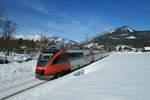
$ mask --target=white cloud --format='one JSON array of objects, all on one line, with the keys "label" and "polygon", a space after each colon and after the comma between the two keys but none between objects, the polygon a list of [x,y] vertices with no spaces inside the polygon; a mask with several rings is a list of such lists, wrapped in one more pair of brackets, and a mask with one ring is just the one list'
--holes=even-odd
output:
[{"label": "white cloud", "polygon": [[16,4],[18,4],[30,9],[34,10],[46,15],[50,15],[51,14],[48,9],[47,10],[45,3],[44,5],[43,1],[37,0],[33,1],[35,0],[15,0]]},{"label": "white cloud", "polygon": [[[84,16],[83,15],[81,19],[81,16],[76,18],[66,15],[68,14],[63,13],[63,15],[68,16],[66,17],[61,19],[61,20],[63,19],[64,21],[64,23],[59,23],[59,21],[51,21],[53,20],[48,21],[48,25],[47,23],[48,27],[52,30],[51,31],[59,33],[71,34],[76,35],[82,35],[82,36],[86,34],[84,33],[91,33],[95,34],[101,32],[99,31],[104,31],[104,30],[112,28],[112,27],[109,26],[102,23],[104,22],[100,21],[102,20],[94,16],[88,16],[90,17]],[[84,21],[82,20],[83,18],[84,20]]]}]

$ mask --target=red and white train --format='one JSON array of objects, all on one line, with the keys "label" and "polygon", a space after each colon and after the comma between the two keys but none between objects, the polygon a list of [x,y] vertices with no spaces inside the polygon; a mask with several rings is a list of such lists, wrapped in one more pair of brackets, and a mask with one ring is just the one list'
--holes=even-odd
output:
[{"label": "red and white train", "polygon": [[42,51],[38,60],[35,73],[37,78],[42,79],[48,80],[55,76],[57,76],[66,72],[70,72],[82,67],[100,59],[106,56],[106,53],[102,50],[84,49],[74,49],[60,48],[53,46],[52,46]]}]

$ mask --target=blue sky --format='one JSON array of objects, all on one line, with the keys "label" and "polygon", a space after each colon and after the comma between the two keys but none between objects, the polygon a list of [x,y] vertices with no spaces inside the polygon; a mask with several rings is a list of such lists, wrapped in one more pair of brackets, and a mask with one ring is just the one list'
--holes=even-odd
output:
[{"label": "blue sky", "polygon": [[17,33],[28,34],[39,34],[43,33],[47,35],[54,36],[58,36],[77,41],[81,41],[85,39],[85,33],[88,33],[88,37],[93,36],[104,31],[125,25],[127,25],[132,28],[138,30],[149,30],[150,28],[150,1],[148,0],[0,0],[0,5],[2,5],[4,9],[5,7],[6,15],[7,15],[9,19],[11,19],[18,24],[18,26]]}]

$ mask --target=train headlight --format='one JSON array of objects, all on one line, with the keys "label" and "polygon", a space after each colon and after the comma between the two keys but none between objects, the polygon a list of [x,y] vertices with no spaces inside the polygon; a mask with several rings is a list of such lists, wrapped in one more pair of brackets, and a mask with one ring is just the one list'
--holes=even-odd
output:
[{"label": "train headlight", "polygon": [[36,72],[35,73],[39,75],[44,75],[44,70],[36,70]]}]

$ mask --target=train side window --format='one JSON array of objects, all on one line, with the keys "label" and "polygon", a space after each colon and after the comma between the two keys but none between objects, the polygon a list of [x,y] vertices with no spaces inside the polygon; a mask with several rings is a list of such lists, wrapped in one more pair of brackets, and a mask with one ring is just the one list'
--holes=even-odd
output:
[{"label": "train side window", "polygon": [[70,61],[82,58],[83,57],[83,53],[69,53],[68,56],[68,61]]},{"label": "train side window", "polygon": [[64,62],[68,61],[67,60],[67,55],[61,55],[55,59],[54,60],[52,63],[52,64],[56,64]]},{"label": "train side window", "polygon": [[72,61],[73,60],[73,56],[72,53],[68,53],[67,56],[67,61]]}]

